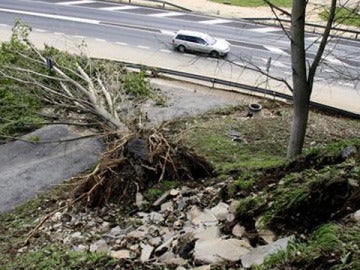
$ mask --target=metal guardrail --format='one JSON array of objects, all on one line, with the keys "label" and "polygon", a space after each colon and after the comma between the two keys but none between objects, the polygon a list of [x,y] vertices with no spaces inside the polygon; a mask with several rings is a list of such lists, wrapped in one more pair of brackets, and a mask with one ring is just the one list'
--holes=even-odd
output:
[{"label": "metal guardrail", "polygon": [[[288,100],[293,100],[292,94],[290,95],[278,92],[275,90],[268,89],[244,84],[206,76],[194,74],[173,70],[164,68],[152,67],[147,66],[140,64],[121,62],[127,67],[148,71],[157,76],[161,74],[171,75],[180,77],[184,77],[190,79],[194,79],[200,81],[212,83],[213,87],[217,84],[226,86],[235,87],[241,89],[247,90],[255,93]],[[310,105],[311,107],[320,111],[354,119],[360,119],[360,114],[333,107],[316,102],[310,101]]]}]

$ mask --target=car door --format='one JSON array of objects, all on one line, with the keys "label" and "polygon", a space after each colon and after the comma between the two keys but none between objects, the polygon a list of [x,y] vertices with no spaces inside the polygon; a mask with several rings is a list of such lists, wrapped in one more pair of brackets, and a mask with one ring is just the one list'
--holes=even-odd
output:
[{"label": "car door", "polygon": [[195,37],[195,41],[197,45],[197,50],[200,52],[205,53],[209,53],[209,48],[207,43],[204,39],[199,37]]},{"label": "car door", "polygon": [[190,50],[197,52],[203,52],[203,43],[202,45],[200,41],[199,41],[197,37],[193,36],[187,36],[187,43]]}]

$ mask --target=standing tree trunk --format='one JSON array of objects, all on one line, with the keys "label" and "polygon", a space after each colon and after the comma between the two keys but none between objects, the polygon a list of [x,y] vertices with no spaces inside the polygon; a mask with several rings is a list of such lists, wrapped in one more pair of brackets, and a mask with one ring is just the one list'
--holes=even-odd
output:
[{"label": "standing tree trunk", "polygon": [[304,142],[309,112],[309,106],[311,90],[307,81],[306,58],[304,37],[305,27],[305,16],[307,1],[305,0],[293,0],[291,23],[291,55],[292,67],[293,89],[293,95],[294,107],[292,127],[288,146],[287,157],[291,158],[301,153]]},{"label": "standing tree trunk", "polygon": [[292,158],[302,153],[306,131],[309,113],[310,100],[315,74],[323,55],[335,16],[337,0],[332,0],[329,12],[329,17],[318,49],[314,59],[307,71],[307,62],[305,46],[305,19],[307,0],[293,0],[291,19],[291,55],[292,67],[293,89],[293,97],[294,107],[292,127],[287,150],[287,158]]}]

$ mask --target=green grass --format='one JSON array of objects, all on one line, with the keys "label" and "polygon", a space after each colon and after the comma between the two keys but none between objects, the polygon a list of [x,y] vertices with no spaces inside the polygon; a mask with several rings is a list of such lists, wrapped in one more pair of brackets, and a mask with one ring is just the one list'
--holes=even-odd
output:
[{"label": "green grass", "polygon": [[5,266],[4,270],[22,269],[31,270],[71,270],[82,269],[86,270],[95,269],[113,269],[114,260],[107,255],[102,253],[79,252],[63,250],[57,247],[46,247],[39,250],[34,251],[26,253],[22,256],[20,256],[15,260]]},{"label": "green grass", "polygon": [[[211,0],[211,1],[219,3],[224,3],[229,4],[236,6],[248,7],[252,7],[267,6],[267,3],[262,0]],[[271,3],[277,6],[284,7],[290,7],[292,2],[291,0],[270,0]]]},{"label": "green grass", "polygon": [[359,224],[350,225],[346,225],[331,223],[327,223],[318,228],[308,237],[306,241],[294,241],[288,246],[287,250],[279,252],[269,257],[262,266],[255,267],[254,270],[287,269],[320,269],[315,267],[321,262],[326,265],[326,269],[348,270],[353,269],[360,269],[360,229]]},{"label": "green grass", "polygon": [[[239,119],[230,115],[226,116],[219,114],[213,114],[210,119],[206,118],[196,122],[184,135],[186,143],[195,148],[201,154],[210,160],[220,172],[228,171],[237,168],[252,168],[269,167],[283,162],[286,154],[286,139],[283,128],[278,126],[272,119],[249,119],[246,121],[239,121]],[[241,134],[240,140],[235,140],[228,134],[235,131]]]},{"label": "green grass", "polygon": [[[338,24],[342,24],[351,26],[360,27],[360,11],[358,10],[353,10],[346,8],[337,8],[336,10],[335,19],[335,23]],[[319,14],[321,18],[325,21],[326,21],[329,15],[329,9],[326,9]]]}]

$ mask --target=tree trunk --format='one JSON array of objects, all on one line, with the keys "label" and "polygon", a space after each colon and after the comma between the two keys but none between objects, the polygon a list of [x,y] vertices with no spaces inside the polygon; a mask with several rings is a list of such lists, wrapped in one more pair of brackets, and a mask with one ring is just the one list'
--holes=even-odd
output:
[{"label": "tree trunk", "polygon": [[294,105],[293,120],[287,153],[287,158],[292,158],[300,154],[301,154],[304,142],[308,119],[311,88],[308,84],[307,79],[306,59],[304,35],[305,29],[305,15],[307,0],[293,0],[291,24],[291,53],[293,85],[293,99]]}]

